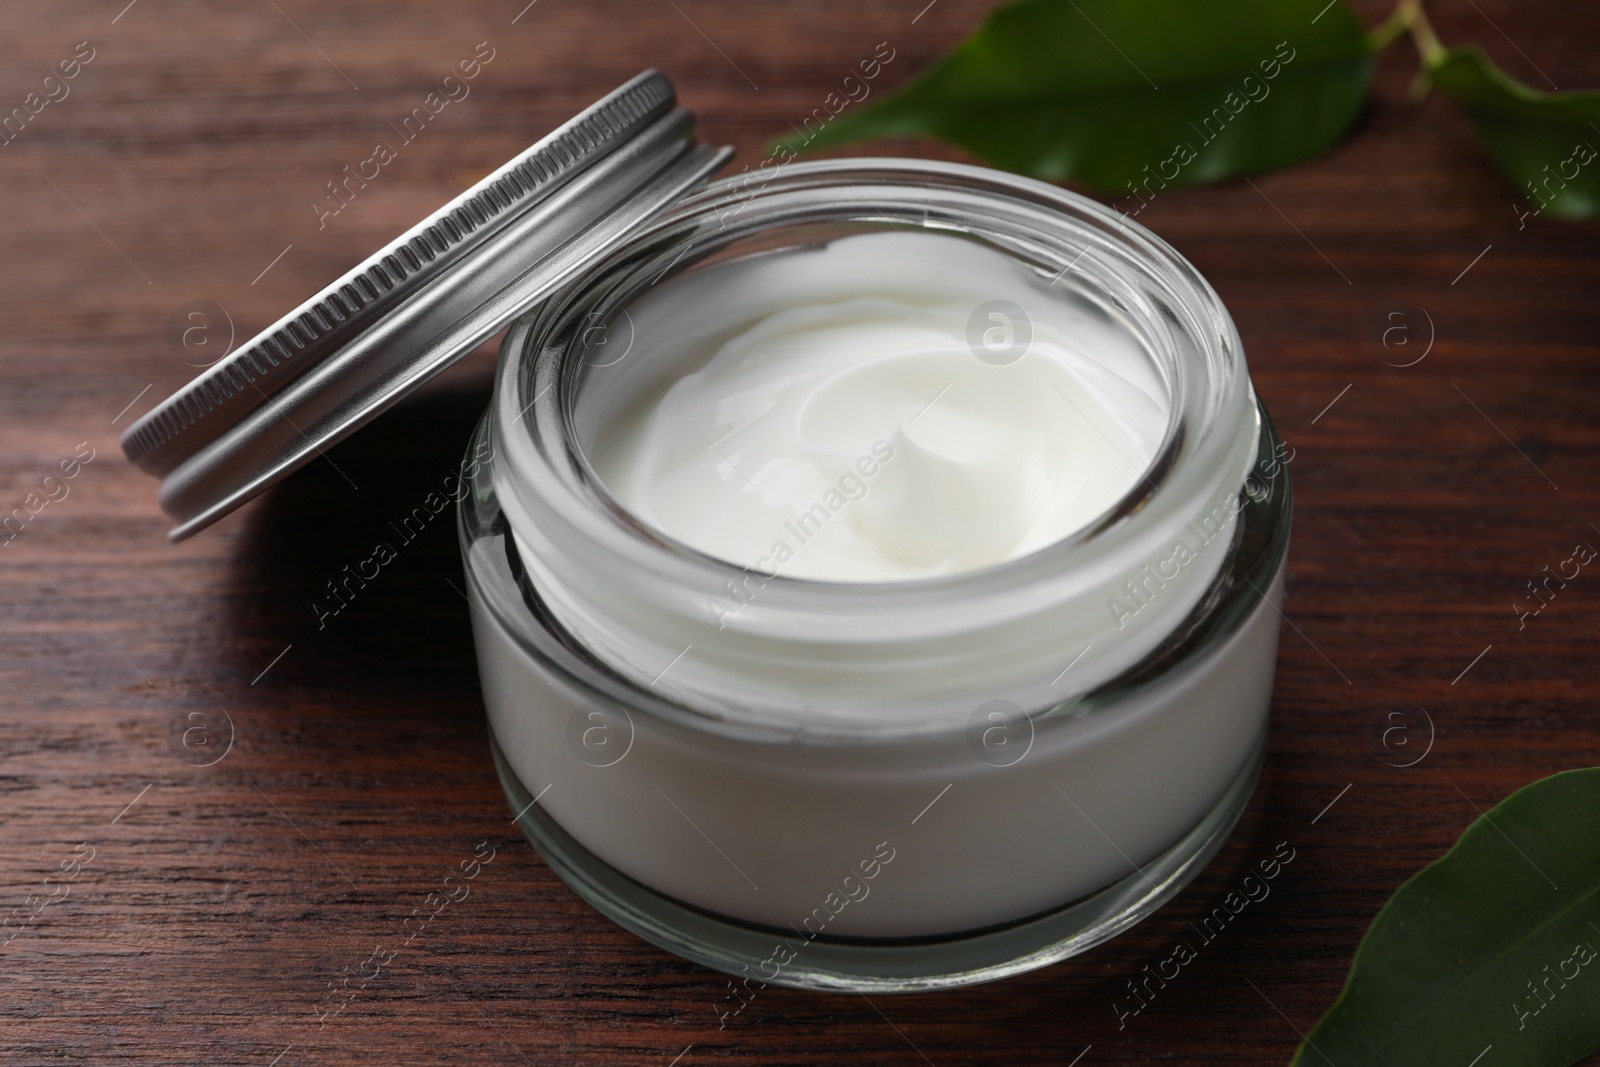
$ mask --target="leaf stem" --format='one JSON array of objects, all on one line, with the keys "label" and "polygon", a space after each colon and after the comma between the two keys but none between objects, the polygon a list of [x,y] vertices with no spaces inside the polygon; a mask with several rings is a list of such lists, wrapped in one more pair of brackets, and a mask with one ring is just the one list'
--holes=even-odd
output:
[{"label": "leaf stem", "polygon": [[1368,34],[1367,41],[1369,49],[1374,52],[1382,51],[1408,29],[1414,17],[1409,0],[1403,0],[1391,14]]},{"label": "leaf stem", "polygon": [[1427,17],[1423,5],[1425,0],[1400,0],[1393,12],[1368,34],[1367,43],[1373,53],[1387,47],[1403,34],[1409,33],[1423,63],[1407,95],[1413,100],[1419,100],[1426,95],[1430,87],[1429,74],[1442,62],[1448,51],[1439,38]]},{"label": "leaf stem", "polygon": [[1412,14],[1408,26],[1425,66],[1431,70],[1441,62],[1447,50],[1438,37],[1423,9],[1423,0],[1402,0],[1401,7],[1410,10]]}]

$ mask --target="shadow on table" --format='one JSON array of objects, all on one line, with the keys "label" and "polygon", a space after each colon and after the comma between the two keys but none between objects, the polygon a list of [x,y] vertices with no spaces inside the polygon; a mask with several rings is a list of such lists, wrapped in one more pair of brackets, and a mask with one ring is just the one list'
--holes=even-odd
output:
[{"label": "shadow on table", "polygon": [[477,706],[477,683],[456,532],[455,502],[445,496],[445,480],[457,472],[469,437],[489,400],[489,381],[485,379],[435,387],[398,405],[250,505],[236,520],[246,524],[234,560],[224,647],[237,650],[239,674],[253,679],[286,644],[294,649],[261,680],[270,689],[308,685],[318,689],[405,694],[458,692]]}]

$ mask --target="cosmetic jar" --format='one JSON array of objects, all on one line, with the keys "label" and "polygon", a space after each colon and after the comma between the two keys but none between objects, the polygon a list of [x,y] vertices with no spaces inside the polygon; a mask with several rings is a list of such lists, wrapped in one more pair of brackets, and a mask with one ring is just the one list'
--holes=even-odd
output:
[{"label": "cosmetic jar", "polygon": [[[870,158],[790,165],[771,177],[725,179],[694,196],[518,321],[503,342],[493,401],[471,448],[479,470],[460,512],[480,669],[500,776],[529,840],[575,890],[621,925],[676,953],[760,983],[846,990],[924,990],[991,979],[1080,952],[1157,908],[1206,862],[1237,819],[1257,778],[1273,676],[1289,511],[1286,454],[1250,388],[1237,333],[1213,291],[1179,256],[1147,232],[1078,195],[977,167]],[[1145,356],[1172,412],[1161,448],[1127,496],[1079,533],[1019,559],[961,574],[904,582],[822,582],[758,573],[675,542],[624,511],[597,477],[587,455],[607,409],[681,368],[651,367],[651,354],[683,347],[637,334],[627,310],[646,295],[665,302],[687,274],[739,258],[794,255],[856,232],[923,229],[960,236],[1024,261],[1080,329],[1086,352],[1117,345]],[[738,311],[708,322],[691,306],[682,320],[709,337],[738,328]]]},{"label": "cosmetic jar", "polygon": [[[185,537],[278,480],[505,325],[491,404],[468,446],[458,523],[492,755],[516,822],[546,862],[598,911],[657,946],[731,975],[746,992],[770,985],[857,992],[930,990],[998,979],[1076,955],[1133,924],[1176,894],[1218,850],[1249,801],[1262,761],[1276,654],[1291,505],[1287,450],[1252,390],[1239,337],[1216,293],[1184,258],[1140,225],[1076,193],[985,168],[899,159],[848,159],[766,166],[705,184],[727,156],[699,146],[664,77],[643,74],[343,278],[128,431],[124,450],[164,483],[161,500]],[[828,582],[737,564],[682,542],[626,509],[594,469],[595,439],[618,411],[694,370],[691,354],[793,297],[782,293],[703,303],[704,284],[865,236],[931,233],[1009,258],[1030,278],[1027,301],[1005,303],[1006,316],[1071,336],[1081,355],[1114,354],[1166,410],[1166,428],[1124,495],[1072,534],[994,565],[911,580]]]}]

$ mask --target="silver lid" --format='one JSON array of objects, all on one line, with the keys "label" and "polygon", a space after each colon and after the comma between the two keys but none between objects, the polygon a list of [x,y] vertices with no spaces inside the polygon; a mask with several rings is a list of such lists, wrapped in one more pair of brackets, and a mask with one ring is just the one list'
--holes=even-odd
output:
[{"label": "silver lid", "polygon": [[675,105],[675,91],[664,75],[648,70],[608,95],[466,191],[213,366],[128,428],[120,440],[125,454],[142,469],[163,479],[159,503],[178,522],[168,537],[178,541],[203,528],[299,468],[453,363],[713,174],[732,153],[695,143],[693,115]]}]

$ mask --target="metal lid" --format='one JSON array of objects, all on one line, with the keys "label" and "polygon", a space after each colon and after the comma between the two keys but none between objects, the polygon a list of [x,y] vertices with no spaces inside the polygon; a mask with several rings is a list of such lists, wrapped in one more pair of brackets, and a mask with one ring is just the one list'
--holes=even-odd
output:
[{"label": "metal lid", "polygon": [[675,91],[664,75],[648,70],[608,95],[466,191],[243,345],[129,427],[120,440],[125,455],[148,473],[164,478],[158,501],[177,522],[168,538],[181,541],[279,481],[450,365],[717,171],[733,153],[695,143],[693,115],[675,105]]}]

